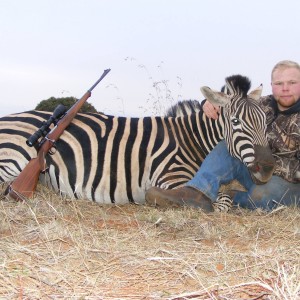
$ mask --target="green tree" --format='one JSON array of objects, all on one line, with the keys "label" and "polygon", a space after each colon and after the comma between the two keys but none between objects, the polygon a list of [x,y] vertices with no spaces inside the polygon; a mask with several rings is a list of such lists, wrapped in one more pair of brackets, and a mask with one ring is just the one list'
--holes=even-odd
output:
[{"label": "green tree", "polygon": [[[60,104],[63,104],[68,110],[77,100],[79,100],[74,97],[65,97],[59,98],[51,97],[51,98],[44,100],[41,101],[35,108],[35,110],[45,111],[49,111],[53,112],[56,107]],[[85,102],[84,104],[79,111],[80,112],[88,112],[97,113],[97,111],[91,103]]]}]

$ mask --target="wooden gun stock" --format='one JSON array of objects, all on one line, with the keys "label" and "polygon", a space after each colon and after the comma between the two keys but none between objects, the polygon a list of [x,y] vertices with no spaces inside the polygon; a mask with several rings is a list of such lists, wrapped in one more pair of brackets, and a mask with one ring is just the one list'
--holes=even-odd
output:
[{"label": "wooden gun stock", "polygon": [[40,173],[44,169],[42,168],[43,164],[46,168],[45,159],[41,156],[42,152],[41,151],[38,153],[38,157],[31,159],[16,179],[12,182],[8,188],[7,192],[9,196],[17,200],[24,200],[27,198],[31,198],[33,195],[37,185]]},{"label": "wooden gun stock", "polygon": [[24,200],[33,196],[35,190],[37,185],[40,173],[47,170],[45,158],[48,153],[55,143],[59,138],[67,127],[72,121],[80,109],[90,96],[92,91],[101,80],[106,76],[110,69],[107,69],[92,87],[84,94],[82,98],[75,103],[57,123],[54,127],[42,140],[39,145],[38,153],[36,158],[32,158],[14,181],[9,185],[5,193],[16,200]]}]

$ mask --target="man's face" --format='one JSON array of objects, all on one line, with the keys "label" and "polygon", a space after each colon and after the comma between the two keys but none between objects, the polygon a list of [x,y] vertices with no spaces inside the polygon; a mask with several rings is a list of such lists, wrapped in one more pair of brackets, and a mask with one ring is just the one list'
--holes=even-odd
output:
[{"label": "man's face", "polygon": [[287,109],[299,100],[300,96],[300,72],[298,69],[291,67],[283,69],[278,69],[273,72],[272,79],[272,92],[274,97],[277,101],[280,110],[285,110]]}]

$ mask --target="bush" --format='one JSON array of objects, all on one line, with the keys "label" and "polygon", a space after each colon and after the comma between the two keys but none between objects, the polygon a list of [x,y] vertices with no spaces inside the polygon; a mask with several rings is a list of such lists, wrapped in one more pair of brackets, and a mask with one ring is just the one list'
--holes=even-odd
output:
[{"label": "bush", "polygon": [[[42,100],[35,108],[35,110],[45,111],[49,111],[53,112],[56,107],[60,104],[63,104],[68,110],[77,100],[79,100],[74,97],[66,97],[58,98],[52,97],[46,100]],[[84,104],[79,111],[80,112],[88,112],[97,113],[97,111],[91,103],[85,102]]]}]

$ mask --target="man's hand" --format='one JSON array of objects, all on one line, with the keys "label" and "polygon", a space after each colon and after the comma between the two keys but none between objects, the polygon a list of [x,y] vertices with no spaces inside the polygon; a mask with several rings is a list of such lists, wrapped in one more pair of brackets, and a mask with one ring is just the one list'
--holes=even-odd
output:
[{"label": "man's hand", "polygon": [[203,111],[208,118],[217,119],[218,119],[218,116],[220,112],[220,110],[219,106],[215,106],[208,101],[205,101],[204,105],[203,106]]}]

